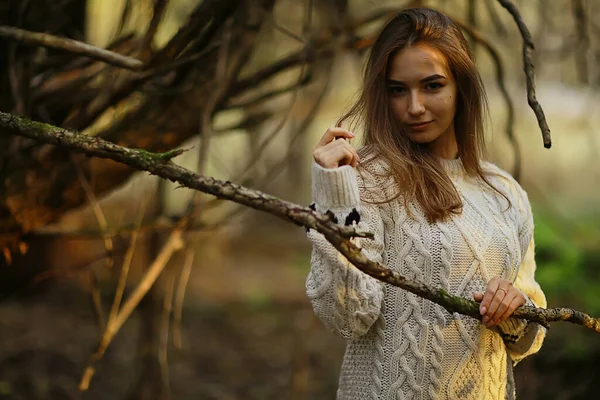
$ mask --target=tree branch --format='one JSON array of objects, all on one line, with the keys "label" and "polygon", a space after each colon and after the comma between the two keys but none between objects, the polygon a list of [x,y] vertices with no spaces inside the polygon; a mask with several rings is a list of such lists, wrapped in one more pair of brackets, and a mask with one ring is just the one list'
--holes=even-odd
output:
[{"label": "tree branch", "polygon": [[0,36],[18,41],[24,44],[47,47],[65,51],[76,54],[82,55],[120,67],[136,71],[141,69],[145,66],[142,61],[117,53],[90,45],[76,40],[54,36],[46,33],[41,33],[28,31],[17,28],[5,26],[0,26]]},{"label": "tree branch", "polygon": [[[368,259],[350,239],[352,237],[373,237],[369,234],[357,232],[354,228],[338,226],[327,216],[315,212],[309,208],[284,201],[272,196],[231,183],[196,174],[171,162],[169,157],[144,151],[122,147],[94,137],[89,137],[41,123],[29,121],[23,118],[0,112],[0,128],[5,132],[64,147],[96,157],[107,158],[179,183],[184,186],[197,190],[259,210],[266,212],[304,227],[314,229],[323,234],[334,247],[361,271],[377,279],[403,289],[439,304],[452,313],[457,312],[481,320],[478,303],[461,297],[451,295],[445,289],[435,288],[418,281],[411,281],[398,273]],[[550,322],[559,321],[568,321],[600,333],[600,320],[576,310],[564,308],[545,309],[523,306],[516,310],[512,317],[526,319],[548,327]],[[120,326],[128,314],[124,306],[119,319]],[[106,343],[102,343],[95,357],[103,353]],[[134,296],[128,302],[134,303]],[[135,300],[139,302],[139,295]]]}]

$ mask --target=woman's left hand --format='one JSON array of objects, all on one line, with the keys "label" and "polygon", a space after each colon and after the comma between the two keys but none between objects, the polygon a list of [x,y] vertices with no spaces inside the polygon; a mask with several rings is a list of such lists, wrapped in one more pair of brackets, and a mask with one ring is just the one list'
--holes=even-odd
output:
[{"label": "woman's left hand", "polygon": [[500,324],[513,314],[515,310],[526,303],[526,297],[521,291],[514,287],[510,281],[495,276],[488,284],[485,293],[477,293],[473,294],[474,301],[480,302],[480,313],[483,317],[482,322],[487,328]]}]

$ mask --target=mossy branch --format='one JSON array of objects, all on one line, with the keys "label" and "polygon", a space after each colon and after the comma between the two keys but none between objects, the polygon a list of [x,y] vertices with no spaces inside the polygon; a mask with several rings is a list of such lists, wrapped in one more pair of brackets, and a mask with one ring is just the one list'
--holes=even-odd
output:
[{"label": "mossy branch", "polygon": [[[0,129],[4,134],[8,133],[68,148],[92,156],[111,159],[175,182],[183,186],[241,204],[276,216],[304,227],[318,231],[343,255],[355,266],[365,273],[379,280],[406,290],[440,305],[451,313],[456,312],[481,320],[478,303],[465,298],[452,295],[445,290],[432,287],[416,280],[410,280],[394,271],[368,259],[350,239],[354,237],[372,237],[370,233],[358,232],[353,228],[336,225],[328,216],[318,213],[307,207],[300,206],[257,191],[233,183],[199,175],[175,164],[170,159],[179,154],[180,150],[157,154],[119,146],[96,137],[90,137],[45,124],[32,121],[6,113],[0,112]],[[565,308],[544,309],[524,306],[516,310],[512,317],[526,319],[548,327],[551,322],[566,321],[576,324],[600,333],[600,320],[576,310]]]}]

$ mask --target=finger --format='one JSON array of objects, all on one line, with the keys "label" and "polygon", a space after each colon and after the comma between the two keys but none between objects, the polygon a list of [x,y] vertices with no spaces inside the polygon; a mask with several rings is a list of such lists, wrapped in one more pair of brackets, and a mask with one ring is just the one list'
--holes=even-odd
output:
[{"label": "finger", "polygon": [[335,139],[340,137],[345,138],[352,139],[355,135],[351,132],[342,128],[329,128],[322,136],[320,140],[317,145],[317,147],[321,147],[326,145],[330,143]]},{"label": "finger", "polygon": [[340,146],[335,149],[336,158],[338,161],[338,166],[348,165],[352,163],[354,158],[354,155],[350,149],[349,149],[345,146]]},{"label": "finger", "polygon": [[515,311],[517,309],[521,306],[525,304],[525,301],[520,296],[516,296],[512,301],[506,311],[502,314],[498,320],[497,324],[499,324],[503,322],[511,316]]},{"label": "finger", "polygon": [[485,325],[489,327],[495,315],[495,313],[498,307],[501,303],[503,298],[504,293],[501,291],[498,293],[497,291],[496,293],[492,299],[489,306],[487,311],[482,319],[482,321]]},{"label": "finger", "polygon": [[482,301],[484,296],[483,293],[478,292],[473,294],[473,298],[476,302],[480,302]]},{"label": "finger", "polygon": [[499,284],[498,280],[494,278],[489,282],[480,305],[480,314],[483,315],[487,313],[489,309],[489,307],[496,292]]},{"label": "finger", "polygon": [[354,158],[352,164],[353,167],[356,167],[360,161],[360,156],[359,156],[357,151],[353,146],[348,143],[347,144],[348,148],[351,150],[354,156]]},{"label": "finger", "polygon": [[484,318],[482,321],[487,324],[495,318],[496,313],[502,302],[507,295],[505,291],[498,288],[493,297],[490,303]]},{"label": "finger", "polygon": [[509,294],[505,295],[502,300],[498,307],[493,316],[490,317],[489,322],[490,326],[497,325],[500,319],[510,306],[513,300],[515,299],[516,295],[512,290]]},{"label": "finger", "polygon": [[489,326],[494,325],[497,318],[505,311],[505,307],[507,307],[510,303],[516,294],[512,287],[512,285],[507,287],[505,280],[500,280],[499,283],[498,288],[486,314],[485,323]]},{"label": "finger", "polygon": [[350,164],[354,166],[358,161],[354,159],[356,153],[353,147],[346,142],[345,139],[340,138],[330,143],[323,147],[316,148],[313,152],[313,157],[318,164],[326,168],[336,168],[340,166]]},{"label": "finger", "polygon": [[360,158],[358,154],[356,149],[348,142],[345,139],[339,138],[333,142],[325,147],[326,148],[330,147],[328,146],[335,147],[342,147],[347,151],[351,152],[352,154],[352,158],[348,163],[352,165],[352,166],[356,166],[360,160]]}]

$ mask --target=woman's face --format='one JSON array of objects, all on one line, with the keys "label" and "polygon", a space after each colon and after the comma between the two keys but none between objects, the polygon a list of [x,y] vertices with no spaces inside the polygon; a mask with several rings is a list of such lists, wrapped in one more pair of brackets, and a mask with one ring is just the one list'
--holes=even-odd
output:
[{"label": "woman's face", "polygon": [[454,118],[456,111],[456,104],[457,90],[454,78],[448,69],[445,58],[439,51],[425,44],[417,44],[412,46],[407,46],[393,56],[388,73],[388,87],[393,114],[397,121],[407,133],[411,141],[426,145],[436,154],[440,156],[454,158],[457,152],[457,148],[454,130]]}]

